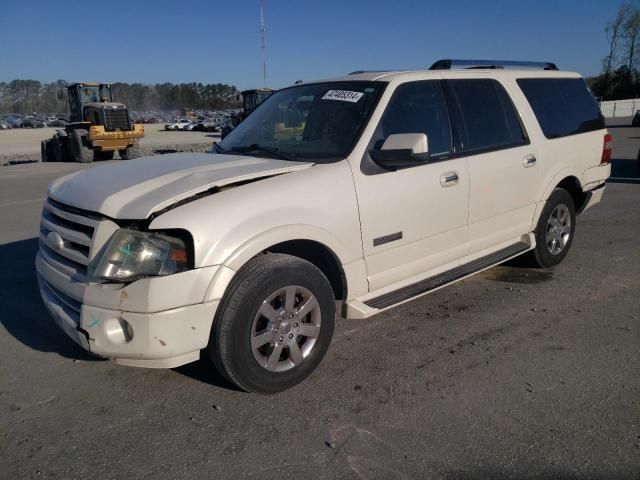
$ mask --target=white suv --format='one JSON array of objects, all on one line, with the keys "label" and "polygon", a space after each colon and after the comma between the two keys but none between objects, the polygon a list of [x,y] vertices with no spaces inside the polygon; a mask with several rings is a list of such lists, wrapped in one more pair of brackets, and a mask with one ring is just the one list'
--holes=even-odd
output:
[{"label": "white suv", "polygon": [[52,182],[42,215],[37,266],[41,296],[56,322],[85,349],[121,364],[150,367],[173,367],[197,360],[204,349],[225,376],[247,391],[270,393],[286,389],[310,375],[326,353],[333,334],[337,300],[342,301],[342,316],[363,319],[524,253],[540,268],[559,264],[571,246],[578,213],[600,201],[610,169],[610,138],[595,100],[579,74],[559,71],[551,64],[506,68],[496,62],[483,62],[482,68],[458,69],[448,60],[427,71],[359,72],[341,78],[300,84],[275,92],[217,146],[215,154],[173,154],[87,169]]}]

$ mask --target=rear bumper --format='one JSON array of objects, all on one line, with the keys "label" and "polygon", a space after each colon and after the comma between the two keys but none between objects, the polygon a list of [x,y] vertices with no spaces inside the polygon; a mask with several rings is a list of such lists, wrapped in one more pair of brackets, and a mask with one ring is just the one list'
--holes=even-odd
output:
[{"label": "rear bumper", "polygon": [[584,174],[581,180],[581,184],[584,192],[590,191],[594,189],[605,182],[609,177],[611,173],[611,164],[606,164],[593,167],[585,170]]},{"label": "rear bumper", "polygon": [[586,198],[580,210],[575,213],[579,214],[590,208],[595,205],[601,202],[605,189],[605,182],[593,189],[585,192]]}]

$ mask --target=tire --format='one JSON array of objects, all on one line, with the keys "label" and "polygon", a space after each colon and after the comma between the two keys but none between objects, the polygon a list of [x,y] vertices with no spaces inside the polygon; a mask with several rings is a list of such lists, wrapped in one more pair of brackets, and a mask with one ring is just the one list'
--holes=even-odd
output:
[{"label": "tire", "polygon": [[140,146],[136,144],[133,145],[131,145],[124,150],[120,150],[120,155],[121,159],[125,160],[129,160],[141,157],[144,155]]},{"label": "tire", "polygon": [[66,136],[55,134],[52,140],[53,145],[52,146],[53,153],[53,157],[56,162],[62,162],[66,161],[67,155],[65,155],[66,151],[64,143],[65,139],[66,141]]},{"label": "tire", "polygon": [[566,256],[571,246],[574,237],[576,221],[575,206],[573,199],[566,190],[557,188],[550,195],[541,214],[535,231],[536,243],[536,248],[527,254],[532,266],[540,268],[552,267],[560,263]]},{"label": "tire", "polygon": [[[285,390],[299,383],[311,374],[319,364],[327,351],[333,335],[335,318],[335,300],[332,287],[322,272],[312,264],[297,257],[283,254],[266,254],[253,258],[234,277],[218,308],[212,327],[208,348],[209,354],[216,368],[227,378],[243,390],[256,393],[271,394]],[[252,338],[262,338],[262,344],[258,341],[252,343]],[[297,311],[304,309],[308,310],[299,317]]]},{"label": "tire", "polygon": [[94,159],[94,151],[88,144],[87,137],[88,133],[87,130],[81,129],[77,129],[72,131],[71,138],[70,137],[72,155],[75,162],[82,163],[91,163]]},{"label": "tire", "polygon": [[103,161],[106,160],[112,160],[114,156],[114,151],[104,151],[96,150],[94,151],[94,155],[95,159]]},{"label": "tire", "polygon": [[50,140],[42,140],[41,143],[41,162],[47,162],[49,161],[48,148],[48,142],[50,142]]}]

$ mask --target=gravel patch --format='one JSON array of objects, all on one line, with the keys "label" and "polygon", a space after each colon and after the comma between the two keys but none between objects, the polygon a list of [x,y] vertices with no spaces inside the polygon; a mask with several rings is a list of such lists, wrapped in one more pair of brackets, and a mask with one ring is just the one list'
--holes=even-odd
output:
[{"label": "gravel patch", "polygon": [[[140,145],[145,156],[149,156],[180,152],[208,152],[212,149],[213,140],[205,143],[183,144],[173,144],[158,146],[150,146]],[[39,153],[11,154],[0,154],[0,166],[5,166],[28,163],[40,163],[40,154]],[[116,151],[114,159],[120,158]]]}]

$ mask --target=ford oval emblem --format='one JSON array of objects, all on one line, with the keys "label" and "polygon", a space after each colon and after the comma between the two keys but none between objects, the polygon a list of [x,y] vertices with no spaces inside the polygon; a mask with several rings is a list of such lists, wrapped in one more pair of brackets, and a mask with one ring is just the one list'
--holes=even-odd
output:
[{"label": "ford oval emblem", "polygon": [[52,231],[47,234],[47,239],[50,244],[51,247],[55,250],[61,250],[64,246],[64,242],[62,238],[57,232]]}]

